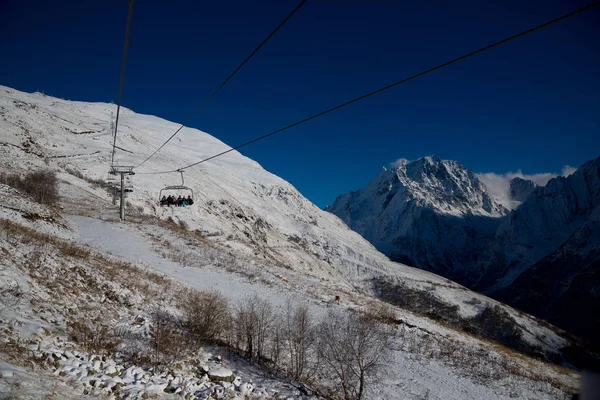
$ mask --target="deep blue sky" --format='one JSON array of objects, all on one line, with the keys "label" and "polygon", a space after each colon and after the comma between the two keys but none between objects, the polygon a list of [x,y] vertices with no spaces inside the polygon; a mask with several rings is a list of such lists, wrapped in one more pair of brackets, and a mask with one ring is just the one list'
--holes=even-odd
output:
[{"label": "deep blue sky", "polygon": [[[332,202],[337,195],[364,186],[383,166],[401,157],[411,159],[433,154],[458,161],[478,172],[504,172],[522,169],[525,173],[558,172],[567,164],[576,166],[600,155],[600,7],[527,36],[241,150],[245,154],[290,182],[320,207]],[[189,125],[212,134],[232,146],[402,78],[585,5],[591,0],[418,1],[310,0],[301,9]],[[137,112],[156,115],[182,123],[262,39],[296,6],[297,0],[257,1],[137,1],[134,10],[123,100],[123,105]],[[0,84],[26,91],[44,90],[46,94],[74,100],[116,101],[128,1],[67,1],[53,2],[5,0],[0,2]]]}]

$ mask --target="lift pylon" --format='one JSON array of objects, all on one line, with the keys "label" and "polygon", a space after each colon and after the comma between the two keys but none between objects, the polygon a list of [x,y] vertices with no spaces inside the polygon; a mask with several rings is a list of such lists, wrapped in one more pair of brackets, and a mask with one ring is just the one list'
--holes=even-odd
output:
[{"label": "lift pylon", "polygon": [[125,193],[125,178],[124,180],[125,175],[136,175],[133,171],[134,166],[111,166],[108,174],[115,175],[119,174],[121,178],[120,203],[120,220],[123,221],[125,220],[125,199],[124,201]]}]

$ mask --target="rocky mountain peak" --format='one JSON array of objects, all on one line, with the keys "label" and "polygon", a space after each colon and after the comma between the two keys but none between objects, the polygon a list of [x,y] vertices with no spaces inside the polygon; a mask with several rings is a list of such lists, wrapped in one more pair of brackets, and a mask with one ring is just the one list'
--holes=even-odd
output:
[{"label": "rocky mountain peak", "polygon": [[524,202],[530,194],[534,191],[537,186],[533,181],[525,179],[518,177],[516,177],[510,181],[510,196],[511,200],[515,201]]},{"label": "rocky mountain peak", "polygon": [[[419,202],[432,208],[437,212],[461,215],[477,215],[488,214],[494,216],[503,216],[508,212],[504,207],[491,198],[475,174],[456,161],[444,160],[437,156],[427,156],[413,161],[401,160],[394,165],[393,175],[389,174],[385,175],[385,179],[392,179],[390,190],[396,183],[407,190],[408,194]],[[379,184],[384,176],[380,175]]]}]

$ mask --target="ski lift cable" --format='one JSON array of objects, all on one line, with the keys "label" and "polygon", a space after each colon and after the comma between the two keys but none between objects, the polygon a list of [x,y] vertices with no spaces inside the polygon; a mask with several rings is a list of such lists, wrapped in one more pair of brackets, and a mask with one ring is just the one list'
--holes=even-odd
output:
[{"label": "ski lift cable", "polygon": [[155,155],[187,125],[216,95],[242,68],[275,34],[305,3],[308,0],[302,0],[279,24],[236,68],[220,85],[199,107],[193,114],[189,117],[184,122],[162,145],[143,161],[134,168],[138,168]]},{"label": "ski lift cable", "polygon": [[118,97],[116,117],[113,146],[111,160],[111,166],[115,165],[114,164],[114,158],[116,147],[117,132],[119,119],[119,115],[121,103],[124,80],[126,61],[130,31],[131,22],[134,3],[134,0],[130,0],[127,21],[125,39],[124,50],[121,69],[119,90]]},{"label": "ski lift cable", "polygon": [[600,0],[554,19],[546,22],[486,46],[433,67],[388,85],[333,107],[266,134],[255,138],[249,141],[216,154],[212,156],[174,170],[146,173],[140,173],[148,175],[172,173],[189,168],[216,158],[274,135],[347,106],[365,99],[374,95],[408,82],[453,64],[484,52],[491,49],[547,27],[596,7],[600,5]]}]

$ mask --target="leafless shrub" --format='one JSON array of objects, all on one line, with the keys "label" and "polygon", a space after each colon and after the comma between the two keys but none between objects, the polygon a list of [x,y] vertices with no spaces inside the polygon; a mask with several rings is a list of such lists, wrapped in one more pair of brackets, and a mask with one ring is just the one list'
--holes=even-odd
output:
[{"label": "leafless shrub", "polygon": [[393,283],[383,279],[375,279],[373,283],[381,299],[392,304],[433,319],[443,324],[448,324],[451,329],[461,329],[465,332],[475,336],[487,339],[534,357],[542,359],[554,359],[557,355],[547,352],[545,353],[542,349],[527,342],[522,336],[522,330],[512,316],[505,310],[497,305],[486,305],[478,315],[470,318],[463,318],[458,311],[458,306],[449,304],[429,292],[410,287],[400,282]]},{"label": "leafless shrub", "polygon": [[386,324],[394,325],[399,323],[400,321],[393,307],[389,304],[382,302],[371,302],[365,312],[366,316],[367,315],[378,322]]},{"label": "leafless shrub", "polygon": [[91,178],[85,175],[79,170],[66,166],[64,169],[67,173],[85,181],[91,184],[95,187],[108,188],[112,189],[108,183],[105,180],[101,179],[97,179]]},{"label": "leafless shrub", "polygon": [[23,297],[24,293],[20,286],[16,281],[12,284],[4,287],[0,287],[0,304],[3,304],[6,308],[11,308],[17,305]]},{"label": "leafless shrub", "polygon": [[461,319],[459,314],[457,305],[448,304],[431,292],[413,288],[401,282],[391,282],[385,279],[378,278],[373,280],[374,288],[379,294],[381,299],[394,305],[428,317],[438,321],[444,321],[450,323],[455,323]]},{"label": "leafless shrub", "polygon": [[202,292],[189,290],[185,293],[180,302],[180,306],[183,311],[185,326],[195,339],[204,343],[210,343],[223,338],[226,327],[226,322],[229,318],[230,312],[230,308],[227,298],[221,293],[217,291]]},{"label": "leafless shrub", "polygon": [[511,315],[504,309],[497,305],[490,305],[488,304],[480,313],[473,317],[461,320],[458,326],[466,332],[486,339],[515,350],[519,352],[544,361],[551,360],[556,360],[557,355],[549,351],[545,351],[540,347],[530,343],[523,338],[522,329]]},{"label": "leafless shrub", "polygon": [[88,260],[90,257],[91,251],[75,243],[71,242],[59,242],[58,246],[61,253],[64,256],[76,258],[82,260]]},{"label": "leafless shrub", "polygon": [[112,354],[122,340],[114,335],[112,329],[108,326],[103,324],[99,317],[92,318],[86,315],[75,320],[67,322],[67,330],[71,338],[78,343],[89,352],[105,354]]},{"label": "leafless shrub", "polygon": [[335,387],[329,388],[333,397],[337,396],[347,400],[360,400],[365,398],[367,385],[374,380],[378,371],[386,362],[387,348],[393,336],[393,331],[390,326],[374,322],[372,318],[362,315],[332,311],[324,317],[318,327],[318,351],[325,368],[334,376]]},{"label": "leafless shrub", "polygon": [[30,347],[36,343],[34,339],[26,339],[19,336],[11,336],[1,342],[0,343],[0,353],[7,355],[14,359],[18,360],[22,360],[33,359],[34,357],[31,351],[30,352]]},{"label": "leafless shrub", "polygon": [[65,171],[71,175],[72,175],[80,179],[85,179],[85,177],[83,173],[79,170],[69,167],[64,167]]},{"label": "leafless shrub", "polygon": [[41,170],[28,173],[22,177],[16,174],[12,174],[0,173],[0,183],[6,184],[14,188],[24,192],[32,196],[34,200],[41,204],[52,205],[56,204],[58,200],[57,178],[54,172],[47,170]]},{"label": "leafless shrub", "polygon": [[179,220],[178,225],[180,229],[184,231],[188,231],[188,226],[187,222],[183,220]]},{"label": "leafless shrub", "polygon": [[150,326],[150,335],[153,352],[153,360],[155,365],[167,365],[179,358],[187,348],[185,339],[181,327],[181,323],[172,315],[158,308],[152,312],[152,322]]}]

